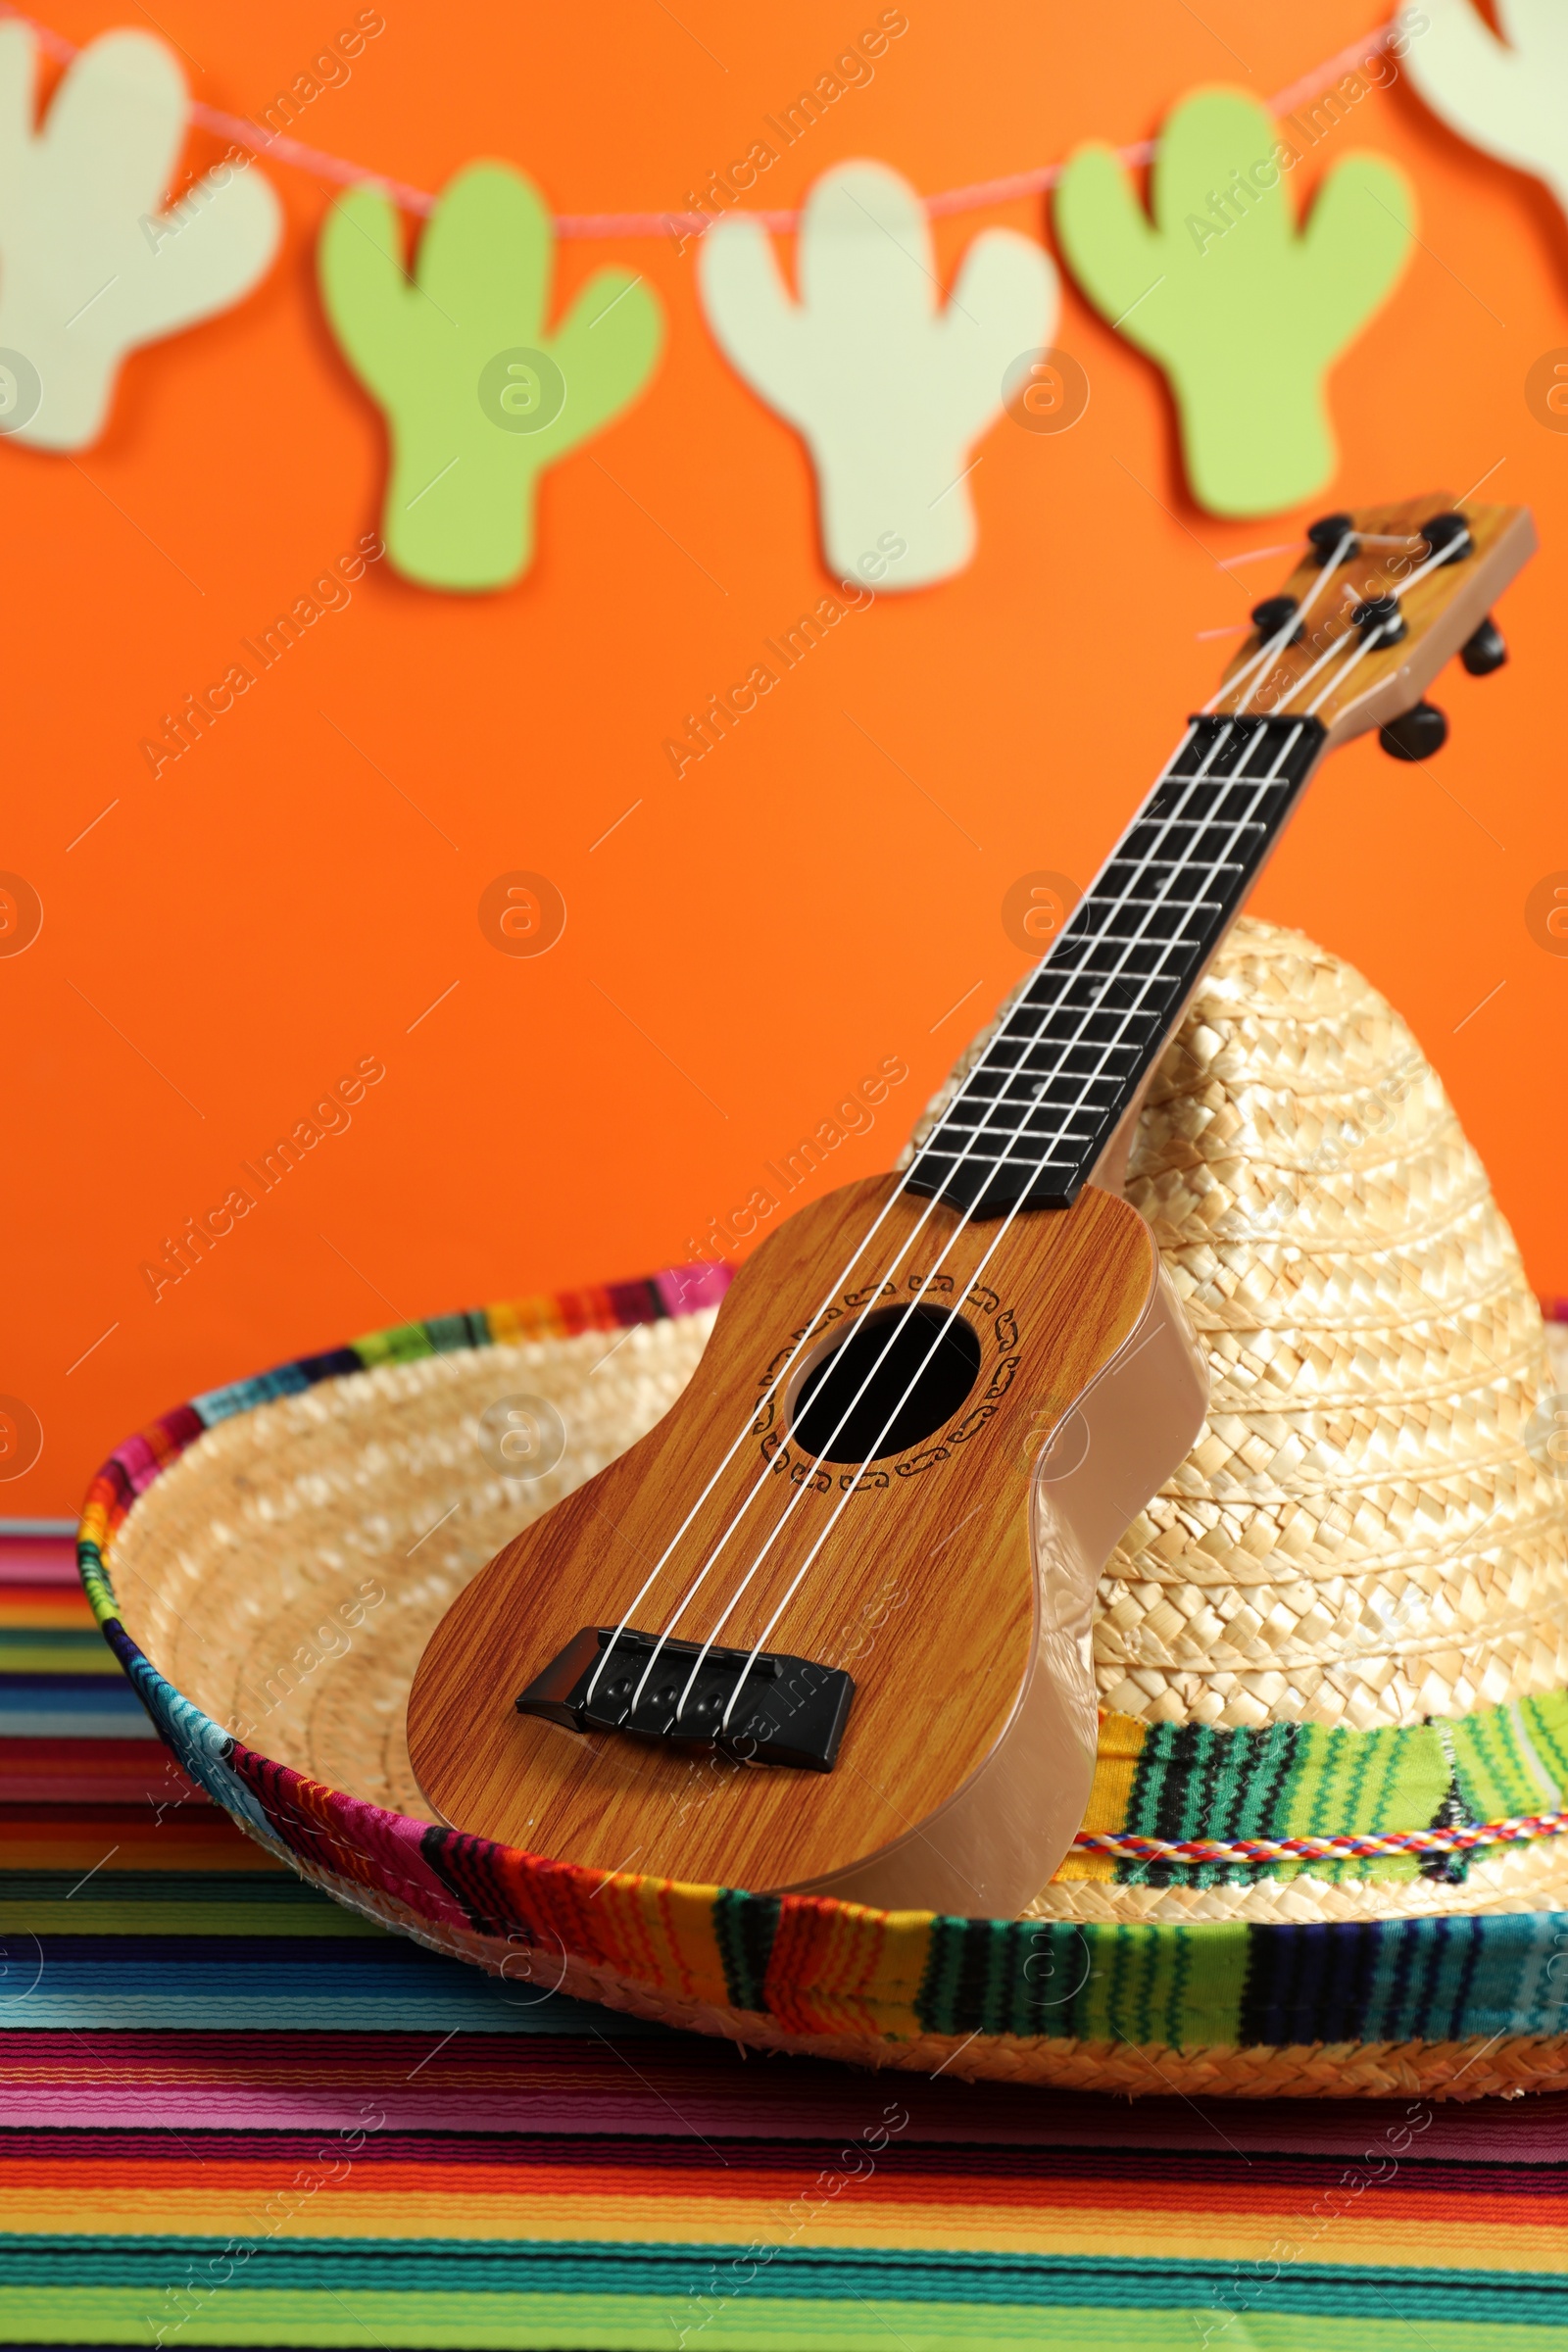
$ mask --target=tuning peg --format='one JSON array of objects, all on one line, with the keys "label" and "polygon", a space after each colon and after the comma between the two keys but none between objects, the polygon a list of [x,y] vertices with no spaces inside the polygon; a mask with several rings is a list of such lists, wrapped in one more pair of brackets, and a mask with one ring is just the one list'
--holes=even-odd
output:
[{"label": "tuning peg", "polygon": [[1334,513],[1320,517],[1310,525],[1306,534],[1321,568],[1333,559],[1343,540],[1349,534],[1349,542],[1341,561],[1352,561],[1359,552],[1359,544],[1353,533],[1353,516],[1348,513]]},{"label": "tuning peg", "polygon": [[1508,658],[1506,645],[1493,618],[1488,615],[1461,649],[1461,660],[1467,672],[1478,677],[1489,675],[1506,663]]},{"label": "tuning peg", "polygon": [[[1267,641],[1275,637],[1298,609],[1298,600],[1289,594],[1280,594],[1263,600],[1251,610],[1250,618],[1262,641]],[[1298,626],[1288,642],[1298,644],[1304,641],[1304,626]]]},{"label": "tuning peg", "polygon": [[1382,749],[1393,758],[1406,761],[1424,761],[1442,749],[1447,738],[1448,724],[1445,714],[1433,705],[1422,701],[1379,730],[1379,739]]},{"label": "tuning peg", "polygon": [[1379,632],[1379,647],[1386,647],[1400,642],[1409,631],[1398,599],[1392,595],[1384,595],[1358,604],[1351,612],[1352,625],[1364,633]]},{"label": "tuning peg", "polygon": [[1422,527],[1422,534],[1431,557],[1441,557],[1444,564],[1460,562],[1472,552],[1470,529],[1466,518],[1461,513],[1450,512],[1433,516]]}]

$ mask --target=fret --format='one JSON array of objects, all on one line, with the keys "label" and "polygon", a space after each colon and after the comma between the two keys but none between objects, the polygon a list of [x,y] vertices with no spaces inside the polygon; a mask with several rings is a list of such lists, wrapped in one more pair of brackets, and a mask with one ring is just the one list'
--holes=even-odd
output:
[{"label": "fret", "polygon": [[[1026,1068],[1034,1075],[1070,1069],[1076,1056],[1086,1071],[1098,1073],[1109,1055],[1137,1058],[1148,1036],[1159,1033],[1159,1024],[1150,1016],[1143,1016],[1142,1038],[1124,1025],[1123,1016],[1104,1017],[1104,1033],[1096,1037],[1087,1029],[1064,1040],[1049,1039],[1034,1042],[1029,1051],[1041,1057],[1008,1062],[1004,1056],[1009,1041],[997,1041],[1001,1052],[987,1057],[998,1070]],[[1125,1016],[1129,1022],[1136,1016]]]},{"label": "fret", "polygon": [[[1170,903],[1164,899],[1132,895],[1104,902],[1104,911],[1113,914],[1132,907],[1166,909]],[[1217,910],[1223,903],[1219,900],[1188,899],[1183,902],[1183,912],[1210,908]],[[1100,902],[1087,900],[1080,903],[1080,908],[1092,906],[1093,911],[1100,912]]]},{"label": "fret", "polygon": [[1316,719],[1203,717],[1152,789],[915,1159],[906,1186],[990,1216],[1013,1207],[1068,1206],[1088,1177],[1173,1030],[1194,985],[1232,918],[1322,753],[1326,734]]},{"label": "fret", "polygon": [[[1221,820],[1210,813],[1200,816],[1180,818],[1172,817],[1162,820],[1159,829],[1163,832],[1179,832],[1185,830],[1202,830],[1219,824]],[[1250,819],[1238,821],[1233,829],[1239,834],[1268,829],[1262,819]],[[1152,808],[1139,822],[1152,825],[1159,812]],[[1245,787],[1235,788],[1237,797],[1246,800]]]},{"label": "fret", "polygon": [[[1123,956],[1102,964],[1089,959],[1065,967],[1059,976],[1064,984],[1062,992],[1046,998],[1037,997],[1033,987],[1020,998],[1002,1034],[1017,1034],[1012,1025],[1023,1009],[1048,1010],[1058,1004],[1067,1002],[1076,993],[1079,1001],[1089,1005],[1102,1002],[1109,991],[1121,989],[1124,983],[1135,981],[1152,988],[1167,980],[1179,981],[1179,972],[1163,970],[1164,958],[1161,955],[1152,966]],[[1169,944],[1164,942],[1134,940],[1130,944],[1145,951]]]},{"label": "fret", "polygon": [[[1119,855],[1105,871],[1112,877],[1123,871],[1130,875],[1167,873],[1173,877],[1185,875],[1188,870],[1187,861],[1178,858],[1144,858],[1139,859],[1123,858]],[[1240,858],[1226,861],[1217,861],[1203,869],[1217,880],[1220,875],[1237,873],[1244,870],[1245,861]]]},{"label": "fret", "polygon": [[1160,933],[1157,938],[1142,933],[1102,932],[1092,934],[1095,944],[1140,947],[1155,944],[1172,944],[1180,946],[1198,944],[1199,936],[1180,932]]},{"label": "fret", "polygon": [[[1283,782],[1270,783],[1260,776],[1236,779],[1199,778],[1191,774],[1181,775],[1173,771],[1154,787],[1144,813],[1152,816],[1168,816],[1180,808],[1183,814],[1200,820],[1220,815],[1236,820],[1250,820],[1278,801],[1290,799],[1290,786]],[[1257,808],[1253,805],[1261,785],[1261,799]]]},{"label": "fret", "polygon": [[[1182,986],[1179,973],[1158,971],[1130,975],[1139,982],[1136,991],[1124,984],[1125,974],[1078,975],[1081,1001],[1076,1006],[1056,1002],[1031,1006],[1026,997],[1009,1015],[998,1037],[998,1043],[1041,1040],[1049,1023],[1062,1010],[1074,1011],[1088,1017],[1117,1018],[1124,1010],[1136,1017],[1157,1018],[1159,992],[1167,993]],[[1112,991],[1126,998],[1126,1004],[1107,1000]],[[1025,1017],[1032,1012],[1042,1017],[1032,1023]]]},{"label": "fret", "polygon": [[[1054,1108],[1074,1108],[1084,1100],[1084,1081],[1054,1070],[1048,1077],[1031,1078],[1026,1075],[1014,1078],[1003,1073],[992,1073],[988,1081],[994,1092],[964,1089],[951,1107],[950,1115],[959,1114],[963,1106],[996,1103],[1036,1103]],[[1109,1071],[1091,1075],[1089,1088],[1102,1090],[1107,1096],[1116,1092],[1122,1082],[1119,1076]]]},{"label": "fret", "polygon": [[963,1136],[967,1125],[982,1141],[1026,1138],[1060,1144],[1092,1141],[1095,1130],[1093,1124],[1077,1128],[1061,1126],[1053,1112],[1015,1125],[990,1118],[968,1122],[950,1123],[952,1133]]},{"label": "fret", "polygon": [[1047,1103],[1063,1118],[1078,1112],[1096,1116],[1121,1093],[1130,1074],[1139,1066],[1137,1053],[1118,1058],[1114,1067],[1102,1066],[1101,1047],[1072,1048],[1078,1066],[1056,1065],[1050,1077],[1034,1080],[1048,1087],[1047,1093],[1005,1096],[960,1093],[950,1109],[956,1112],[964,1102],[983,1104],[1002,1100]]},{"label": "fret", "polygon": [[[1232,825],[1218,819],[1189,826],[1152,817],[1137,822],[1121,844],[1123,855],[1144,864],[1190,863],[1200,859],[1210,859],[1219,867],[1238,862],[1231,855],[1250,833],[1267,833],[1268,827],[1261,822]],[[1170,841],[1181,853],[1175,858],[1159,858],[1154,853],[1165,848]],[[1182,842],[1179,837],[1187,831],[1193,835],[1191,842]]]}]

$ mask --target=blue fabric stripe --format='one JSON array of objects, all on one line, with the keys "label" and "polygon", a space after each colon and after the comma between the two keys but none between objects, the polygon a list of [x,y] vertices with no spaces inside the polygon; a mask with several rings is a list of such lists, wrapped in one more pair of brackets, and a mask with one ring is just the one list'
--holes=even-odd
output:
[{"label": "blue fabric stripe", "polygon": [[63,1671],[25,1670],[0,1672],[0,1712],[4,1712],[7,1699],[15,1693],[17,1703],[23,1706],[40,1694],[57,1695],[64,1705],[74,1707],[78,1699],[99,1711],[122,1709],[127,1697],[140,1710],[133,1691],[113,1671],[113,1659],[104,1658],[110,1672],[68,1670]]},{"label": "blue fabric stripe", "polygon": [[[221,1938],[202,1939],[205,1947],[192,1960],[118,1958],[111,1969],[100,1958],[62,1956],[49,1938],[27,1939],[26,1951],[37,1978],[22,1997],[9,1997],[5,2021],[8,2033],[274,2033],[326,2032],[344,2034],[464,2031],[488,2034],[587,2035],[605,2016],[602,2009],[556,1994],[525,2007],[508,1994],[514,1989],[464,1964],[389,1939],[385,1946],[356,1938],[334,1950],[329,1944],[307,1959],[277,1961],[270,1941],[247,1946],[247,1957],[220,1963]],[[659,2036],[667,2029],[616,2016],[614,2036]],[[387,1965],[382,1954],[406,1951],[421,1965]]]},{"label": "blue fabric stripe", "polygon": [[91,1741],[158,1739],[158,1733],[139,1705],[122,1713],[119,1711],[76,1709],[73,1704],[44,1701],[0,1703],[0,1742],[82,1740]]},{"label": "blue fabric stripe", "polygon": [[210,1428],[238,1413],[303,1391],[313,1383],[301,1365],[290,1361],[250,1378],[223,1386],[191,1399],[191,1406],[206,1427]]}]

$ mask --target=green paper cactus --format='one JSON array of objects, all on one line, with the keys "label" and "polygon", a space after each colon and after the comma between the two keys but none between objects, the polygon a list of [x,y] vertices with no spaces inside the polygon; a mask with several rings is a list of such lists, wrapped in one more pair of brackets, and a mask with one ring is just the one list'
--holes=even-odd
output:
[{"label": "green paper cactus", "polygon": [[555,240],[549,215],[535,187],[509,166],[480,163],[449,181],[420,239],[413,281],[406,272],[398,216],[390,199],[368,184],[354,188],[329,214],[318,256],[326,314],[353,368],[388,416],[392,453],[382,531],[389,557],[400,572],[431,588],[478,592],[507,586],[528,566],[533,547],[534,483],[540,471],[612,417],[644,386],[660,350],[663,324],[657,301],[642,280],[614,268],[594,275],[558,328],[545,326]]},{"label": "green paper cactus", "polygon": [[1298,229],[1284,184],[1298,153],[1261,106],[1239,92],[1215,89],[1194,93],[1177,107],[1163,125],[1152,174],[1152,223],[1114,154],[1104,146],[1087,146],[1070,159],[1057,188],[1054,219],[1059,243],[1073,272],[1097,308],[1165,369],[1177,402],[1188,476],[1195,499],[1216,514],[1254,515],[1292,506],[1317,492],[1335,471],[1336,451],[1323,389],[1325,371],[1397,281],[1412,240],[1416,202],[1408,181],[1395,167],[1360,150],[1345,156],[1323,179],[1304,228]]}]

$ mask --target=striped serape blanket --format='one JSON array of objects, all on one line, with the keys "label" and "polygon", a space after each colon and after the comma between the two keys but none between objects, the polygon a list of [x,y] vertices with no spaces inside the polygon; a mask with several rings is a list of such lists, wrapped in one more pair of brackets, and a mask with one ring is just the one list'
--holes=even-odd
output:
[{"label": "striped serape blanket", "polygon": [[996,2083],[856,2072],[684,2036],[484,1976],[383,1932],[295,1880],[177,1779],[89,1616],[65,1540],[11,1537],[0,1541],[0,2331],[12,2345],[520,2347],[722,2352],[944,2352],[960,2345],[1243,2352],[1544,2352],[1568,2341],[1568,2102],[1104,2102]]}]

